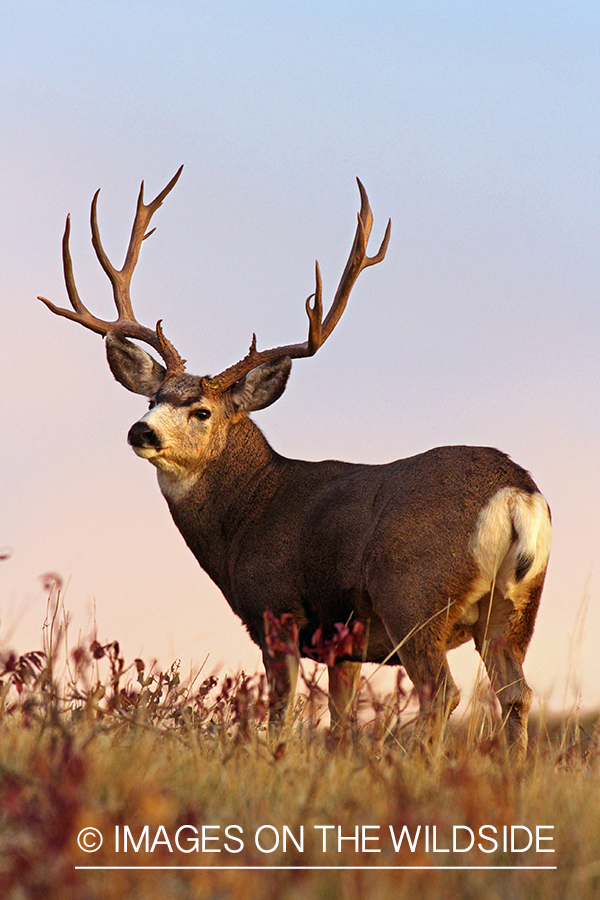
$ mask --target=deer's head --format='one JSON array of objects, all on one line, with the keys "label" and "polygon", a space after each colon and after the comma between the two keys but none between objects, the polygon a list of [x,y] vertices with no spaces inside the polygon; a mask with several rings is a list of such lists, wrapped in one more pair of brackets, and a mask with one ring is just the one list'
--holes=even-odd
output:
[{"label": "deer's head", "polygon": [[[70,221],[68,216],[63,239],[63,263],[66,286],[72,309],[58,307],[43,297],[39,297],[53,313],[73,320],[105,337],[108,361],[114,376],[124,387],[149,399],[150,409],[129,431],[128,439],[135,452],[165,472],[177,478],[199,471],[221,452],[231,425],[251,412],[265,408],[277,400],[284,391],[291,368],[291,360],[314,355],[334,329],[342,314],[353,286],[361,270],[383,260],[389,242],[391,226],[389,222],[378,254],[368,258],[366,251],[373,220],[366,193],[359,180],[361,208],[352,249],[329,312],[323,319],[321,276],[317,262],[315,292],[305,301],[310,330],[306,342],[257,351],[255,335],[249,351],[243,359],[214,376],[195,376],[185,372],[185,361],[163,333],[160,320],[153,329],[139,323],[134,316],[130,296],[130,284],[143,241],[154,232],[147,230],[152,217],[180,177],[183,166],[150,204],[144,204],[142,181],[131,237],[123,267],[118,271],[108,259],[101,243],[97,221],[98,192],[94,195],[91,211],[92,242],[98,259],[111,283],[118,316],[112,323],[93,316],[81,300],[75,284],[69,248]],[[160,356],[161,363],[130,339],[146,343]]]}]

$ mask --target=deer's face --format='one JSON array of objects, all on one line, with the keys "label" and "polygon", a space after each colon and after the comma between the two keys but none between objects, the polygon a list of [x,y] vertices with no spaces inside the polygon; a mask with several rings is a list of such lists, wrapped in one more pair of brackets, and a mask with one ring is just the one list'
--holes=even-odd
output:
[{"label": "deer's face", "polygon": [[150,407],[147,413],[130,428],[127,440],[137,455],[146,459],[172,479],[179,480],[199,475],[224,449],[230,427],[247,413],[266,407],[276,400],[284,390],[292,366],[288,357],[255,368],[230,388],[222,392],[208,386],[205,379],[185,373],[167,379],[165,369],[145,351],[125,339],[109,334],[106,340],[108,361],[115,378],[129,390],[147,396],[150,400]]},{"label": "deer's face", "polygon": [[201,472],[211,459],[218,455],[224,445],[231,418],[226,409],[227,404],[222,397],[207,395],[202,388],[202,380],[194,376],[184,375],[174,383],[166,382],[151,399],[149,411],[129,429],[128,441],[136,454],[172,476],[177,477]]}]

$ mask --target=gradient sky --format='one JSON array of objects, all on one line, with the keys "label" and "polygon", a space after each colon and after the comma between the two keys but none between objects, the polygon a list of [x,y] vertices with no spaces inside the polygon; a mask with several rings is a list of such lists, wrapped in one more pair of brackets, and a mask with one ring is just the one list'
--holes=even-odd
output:
[{"label": "gradient sky", "polygon": [[[165,331],[197,374],[217,371],[244,355],[254,330],[262,347],[305,339],[304,299],[313,289],[314,258],[322,264],[325,298],[332,296],[351,244],[358,204],[357,174],[367,187],[375,217],[374,245],[392,217],[392,241],[386,262],[362,275],[338,330],[316,359],[296,362],[285,397],[255,418],[277,450],[289,456],[383,462],[447,443],[496,445],[530,470],[552,506],[555,528],[553,556],[526,671],[537,696],[557,705],[600,703],[600,321],[598,247],[600,232],[600,6],[591,2],[268,2],[35,2],[4,0],[0,14],[0,66],[4,88],[0,150],[1,326],[0,546],[11,547],[11,559],[0,562],[0,639],[20,651],[38,648],[46,604],[39,576],[53,570],[65,579],[72,643],[96,623],[100,640],[119,639],[126,655],[199,665],[257,669],[260,657],[220,594],[198,567],[171,521],[152,469],[125,444],[128,427],[145,411],[145,403],[112,381],[99,337],[51,314],[35,298],[40,294],[65,304],[59,245],[67,212],[71,212],[73,260],[81,296],[99,314],[111,318],[110,290],[89,241],[89,202],[100,186],[99,221],[108,254],[121,265],[142,177],[153,197],[184,162],[182,179],[154,219],[158,230],[144,246],[132,290],[137,313],[148,324],[162,316]],[[476,654],[470,647],[450,656],[460,684],[470,688]]]}]

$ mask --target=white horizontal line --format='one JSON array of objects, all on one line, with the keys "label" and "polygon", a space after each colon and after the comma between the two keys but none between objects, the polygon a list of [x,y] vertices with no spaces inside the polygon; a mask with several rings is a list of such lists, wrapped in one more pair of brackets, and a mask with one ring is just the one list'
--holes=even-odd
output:
[{"label": "white horizontal line", "polygon": [[529,871],[556,870],[558,866],[493,866],[489,865],[473,866],[338,866],[159,866],[93,866],[75,866],[75,870],[203,870],[228,871],[293,870],[297,871],[322,870],[359,870],[378,871],[401,870],[484,870]]}]

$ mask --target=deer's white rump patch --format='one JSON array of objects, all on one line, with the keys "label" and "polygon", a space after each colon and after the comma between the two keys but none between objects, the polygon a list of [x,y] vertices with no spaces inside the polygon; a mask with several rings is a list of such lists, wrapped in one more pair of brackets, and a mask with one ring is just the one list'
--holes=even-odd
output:
[{"label": "deer's white rump patch", "polygon": [[511,586],[519,581],[527,582],[532,580],[545,570],[549,557],[551,541],[551,524],[549,508],[543,495],[538,492],[530,493],[514,487],[506,487],[497,492],[479,514],[472,549],[479,571],[478,589],[485,594],[494,583],[505,595],[510,592]]}]

